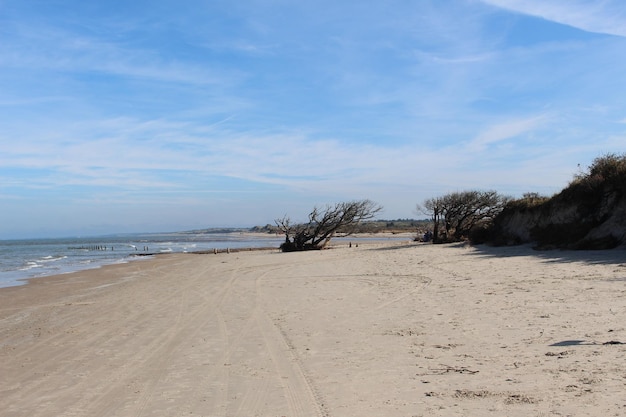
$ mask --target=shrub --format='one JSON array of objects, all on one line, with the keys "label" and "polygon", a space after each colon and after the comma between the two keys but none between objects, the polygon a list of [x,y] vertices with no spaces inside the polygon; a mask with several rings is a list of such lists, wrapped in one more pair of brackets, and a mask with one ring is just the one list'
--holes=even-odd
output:
[{"label": "shrub", "polygon": [[603,186],[608,186],[615,189],[626,191],[626,154],[619,155],[612,153],[595,158],[589,167],[588,172],[584,172],[576,175],[568,188],[574,188],[580,191],[585,192],[597,189]]}]

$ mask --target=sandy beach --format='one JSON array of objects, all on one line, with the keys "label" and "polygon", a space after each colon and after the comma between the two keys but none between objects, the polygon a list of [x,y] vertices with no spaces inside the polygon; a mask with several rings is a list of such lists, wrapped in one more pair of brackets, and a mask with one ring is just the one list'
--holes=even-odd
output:
[{"label": "sandy beach", "polygon": [[363,244],[349,248],[346,244],[324,251],[284,254],[274,250],[216,254],[173,254],[94,270],[35,280],[24,286],[0,289],[0,417],[71,416],[341,417],[352,416],[626,416],[626,250],[592,252],[534,251],[529,246],[502,248],[420,244],[407,241]]}]

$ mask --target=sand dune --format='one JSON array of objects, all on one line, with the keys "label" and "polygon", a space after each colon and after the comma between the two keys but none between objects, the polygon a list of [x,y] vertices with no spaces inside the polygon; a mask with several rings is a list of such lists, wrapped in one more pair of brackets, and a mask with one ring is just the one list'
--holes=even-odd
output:
[{"label": "sand dune", "polygon": [[339,416],[626,416],[626,319],[626,252],[622,250],[595,252],[536,252],[527,247],[497,248],[388,242],[314,252],[281,254],[275,251],[243,252],[217,255],[177,254],[84,272],[35,280],[26,286],[0,289],[0,416]]}]

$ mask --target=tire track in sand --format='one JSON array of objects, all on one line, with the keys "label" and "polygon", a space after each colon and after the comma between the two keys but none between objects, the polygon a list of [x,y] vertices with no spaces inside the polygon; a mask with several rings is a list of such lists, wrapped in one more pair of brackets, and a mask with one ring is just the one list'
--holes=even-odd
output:
[{"label": "tire track in sand", "polygon": [[257,323],[262,334],[276,371],[281,380],[281,384],[287,400],[291,417],[309,417],[315,415],[322,417],[330,417],[318,393],[314,388],[293,348],[285,337],[283,332],[273,324],[266,314],[258,314]]},{"label": "tire track in sand", "polygon": [[[308,374],[292,342],[284,330],[272,321],[266,313],[259,308],[256,315],[257,325],[262,335],[267,349],[279,378],[288,403],[291,417],[309,417],[315,415],[319,417],[331,417],[319,393]],[[262,280],[262,275],[256,279],[257,297],[261,297],[260,287]]]}]

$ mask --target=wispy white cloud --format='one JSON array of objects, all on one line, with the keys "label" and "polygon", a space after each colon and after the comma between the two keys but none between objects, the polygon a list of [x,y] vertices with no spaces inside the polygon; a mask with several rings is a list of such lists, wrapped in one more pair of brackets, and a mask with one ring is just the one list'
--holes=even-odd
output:
[{"label": "wispy white cloud", "polygon": [[547,115],[540,115],[527,118],[500,123],[490,126],[482,131],[473,139],[467,144],[467,149],[473,151],[483,151],[488,147],[494,144],[514,138],[529,132],[541,126],[547,119]]},{"label": "wispy white cloud", "polygon": [[175,56],[164,55],[161,51],[127,43],[123,40],[90,34],[78,34],[62,28],[46,26],[37,27],[21,25],[17,23],[13,25],[14,31],[10,42],[0,43],[0,53],[3,57],[0,67],[10,67],[18,69],[33,70],[39,72],[48,70],[69,72],[78,74],[88,72],[117,76],[142,78],[165,82],[178,82],[199,85],[217,85],[230,84],[238,79],[245,78],[245,73],[234,70],[225,71],[190,61],[181,61]]},{"label": "wispy white cloud", "polygon": [[626,3],[620,0],[605,0],[601,1],[591,0],[552,0],[548,1],[540,0],[483,0],[485,3],[517,12],[534,16],[571,26],[590,32],[626,37]]},{"label": "wispy white cloud", "polygon": [[[365,193],[373,186],[411,189],[431,180],[431,187],[440,187],[444,184],[461,184],[465,166],[481,166],[483,148],[527,132],[540,125],[545,118],[539,116],[488,127],[466,146],[467,152],[460,152],[452,146],[432,144],[428,145],[407,144],[391,147],[382,144],[352,144],[333,139],[313,139],[309,132],[287,131],[269,134],[243,134],[230,132],[228,122],[217,126],[208,137],[201,132],[191,133],[198,127],[158,120],[146,122],[130,119],[121,119],[86,122],[61,144],[42,133],[38,141],[27,144],[16,143],[6,148],[0,159],[5,169],[41,169],[41,176],[24,183],[25,187],[61,187],[65,186],[104,187],[121,190],[138,190],[142,194],[158,191],[165,193],[180,191],[195,193],[211,189],[211,177],[235,178],[259,186],[271,185],[318,193],[333,191],[338,194],[347,188]],[[97,125],[109,134],[101,138],[102,131],[92,131]],[[497,158],[499,151],[491,148],[491,158]],[[489,183],[490,174],[485,174],[481,183]],[[434,171],[438,173],[436,182],[429,178]]]}]

